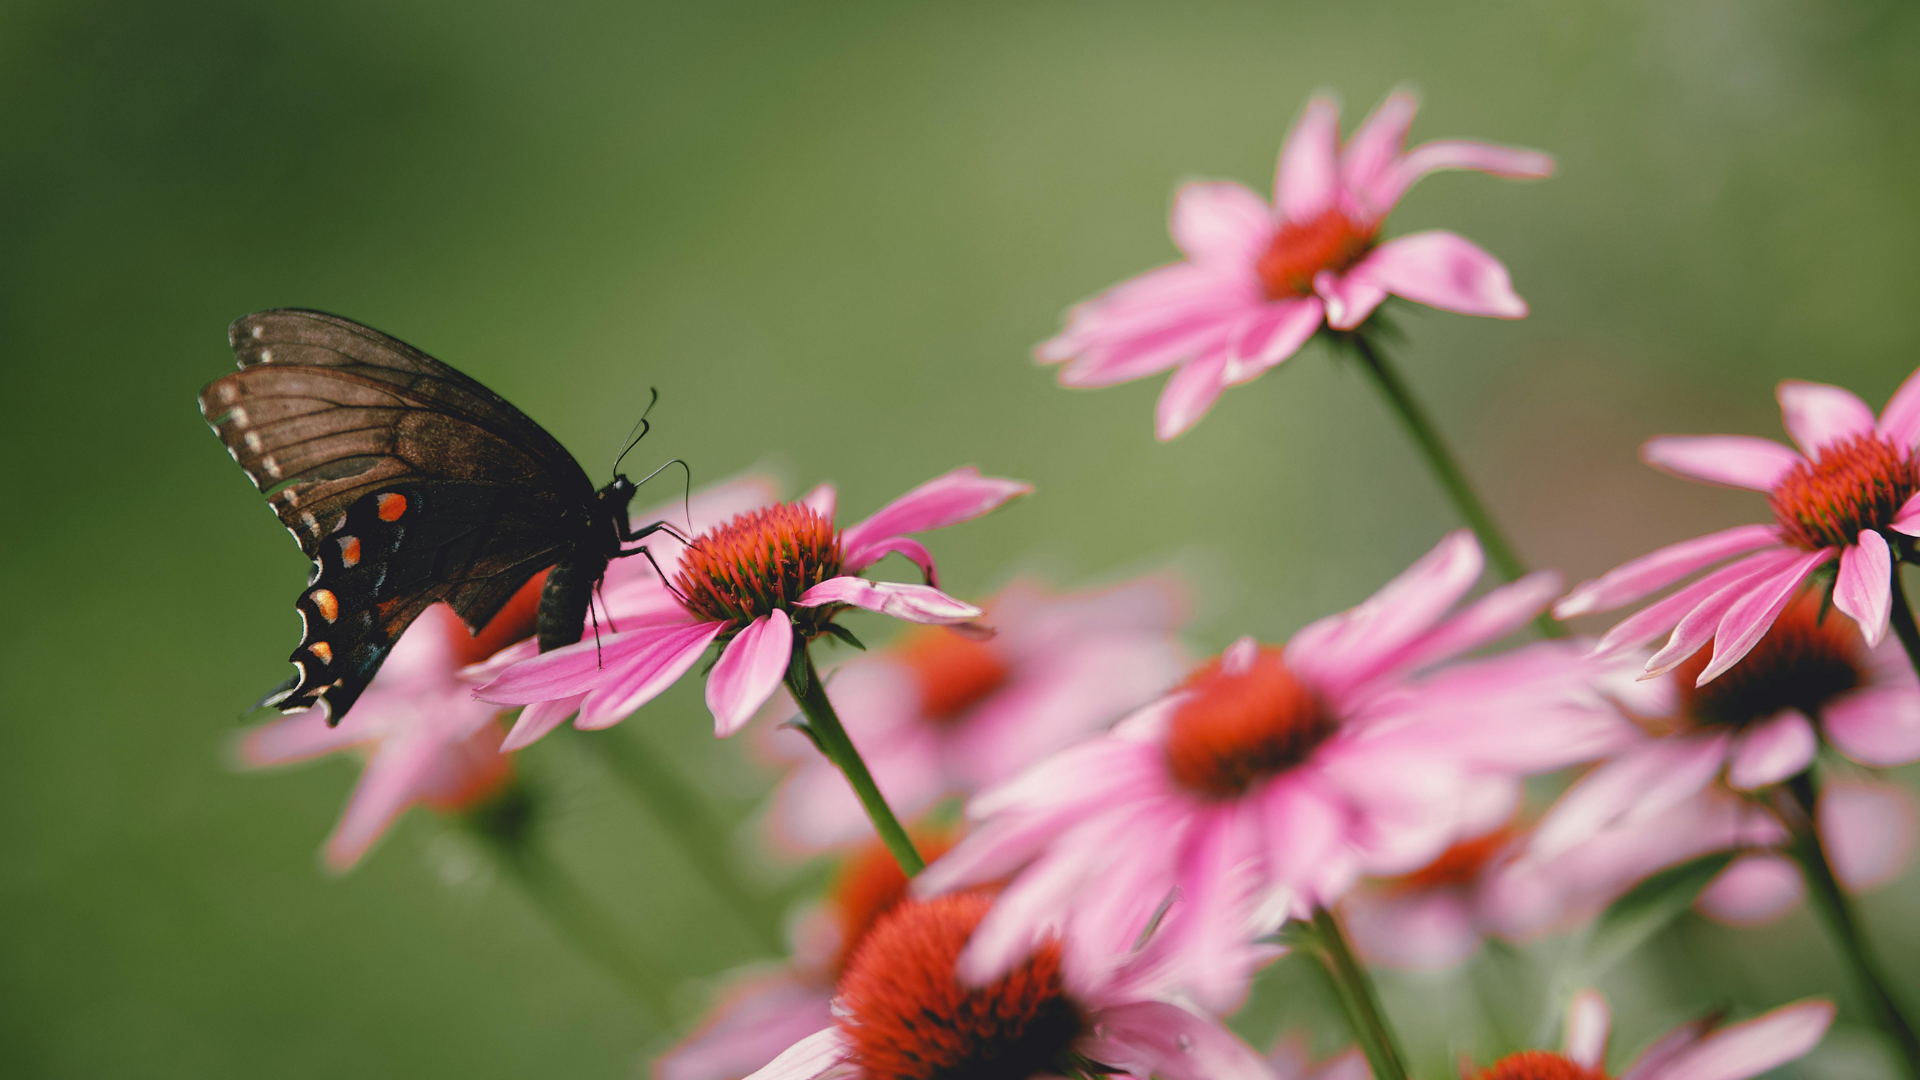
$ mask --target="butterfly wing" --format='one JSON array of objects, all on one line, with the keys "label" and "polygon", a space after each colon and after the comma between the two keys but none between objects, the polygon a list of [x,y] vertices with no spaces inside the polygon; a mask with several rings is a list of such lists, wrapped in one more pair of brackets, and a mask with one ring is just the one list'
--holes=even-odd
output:
[{"label": "butterfly wing", "polygon": [[480,629],[527,579],[583,541],[592,525],[593,487],[575,461],[544,429],[482,385],[402,342],[346,319],[307,310],[273,310],[243,317],[229,331],[240,369],[209,384],[199,398],[204,416],[316,566],[299,606],[305,625],[293,681],[263,702],[290,711],[322,703],[334,719],[344,715],[408,623],[432,602],[447,601],[472,631]]}]

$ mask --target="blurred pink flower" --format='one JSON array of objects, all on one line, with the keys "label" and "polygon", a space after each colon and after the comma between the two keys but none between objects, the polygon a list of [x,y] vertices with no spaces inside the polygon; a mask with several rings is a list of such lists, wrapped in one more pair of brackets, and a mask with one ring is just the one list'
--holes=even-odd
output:
[{"label": "blurred pink flower", "polygon": [[[1822,1039],[1834,1016],[1834,1005],[1822,999],[1807,999],[1772,1010],[1742,1023],[1719,1028],[1717,1016],[1705,1018],[1679,1027],[1651,1045],[1620,1076],[1620,1080],[1746,1080],[1807,1054]],[[1508,1055],[1474,1074],[1464,1065],[1461,1074],[1467,1080],[1608,1080],[1605,1063],[1611,1023],[1609,1009],[1600,995],[1590,989],[1574,994],[1566,1021],[1562,1053],[1530,1050]]]},{"label": "blurred pink flower", "polygon": [[1517,630],[1544,607],[1557,585],[1554,574],[1533,574],[1448,615],[1480,577],[1484,559],[1473,537],[1460,531],[1361,606],[1303,628],[1283,650],[1242,639],[1171,694],[1101,735],[1070,748],[972,801],[968,812],[980,827],[916,880],[916,892],[937,893],[1019,872],[963,957],[963,975],[978,983],[998,976],[1055,933],[1088,964],[1123,953],[1173,898],[1157,933],[1184,988],[1209,1009],[1225,1011],[1240,1001],[1255,966],[1273,950],[1252,944],[1286,919],[1335,902],[1361,873],[1402,874],[1430,861],[1471,823],[1509,812],[1517,798],[1519,776],[1610,753],[1631,735],[1631,726],[1589,687],[1598,666],[1566,642],[1539,643],[1496,657],[1430,669]]},{"label": "blurred pink flower", "polygon": [[1481,248],[1452,232],[1433,230],[1380,241],[1382,223],[1414,182],[1434,170],[1469,169],[1515,178],[1544,178],[1552,173],[1553,161],[1546,153],[1457,140],[1431,142],[1401,152],[1418,103],[1409,93],[1395,93],[1383,103],[1344,146],[1339,143],[1337,104],[1329,97],[1314,97],[1287,137],[1277,168],[1272,206],[1252,190],[1233,182],[1189,183],[1175,195],[1169,230],[1187,260],[1135,277],[1074,308],[1064,332],[1036,348],[1041,363],[1069,361],[1060,382],[1073,387],[1108,386],[1178,367],[1159,400],[1155,427],[1160,440],[1171,439],[1199,421],[1225,387],[1247,382],[1294,354],[1324,324],[1343,331],[1358,327],[1390,293],[1441,309],[1476,315],[1520,319],[1528,307],[1513,291],[1506,268]]},{"label": "blurred pink flower", "polygon": [[1365,1057],[1358,1048],[1352,1048],[1322,1061],[1314,1061],[1310,1051],[1310,1040],[1304,1032],[1295,1031],[1280,1038],[1266,1058],[1276,1080],[1370,1080],[1371,1072]]},{"label": "blurred pink flower", "polygon": [[1561,619],[1614,609],[1641,599],[1711,565],[1738,558],[1624,620],[1603,636],[1601,648],[1611,652],[1631,651],[1672,630],[1668,643],[1646,663],[1650,675],[1672,670],[1712,640],[1714,653],[1696,680],[1703,685],[1724,673],[1750,651],[1811,574],[1837,557],[1839,565],[1832,591],[1832,604],[1857,622],[1869,645],[1878,645],[1889,624],[1893,555],[1886,532],[1920,535],[1920,463],[1912,452],[1920,437],[1920,374],[1901,385],[1878,418],[1858,397],[1839,387],[1788,380],[1777,388],[1785,427],[1805,455],[1773,441],[1745,436],[1671,436],[1649,440],[1641,454],[1649,464],[1687,478],[1767,493],[1775,523],[1740,526],[1662,548],[1579,586],[1555,606]]},{"label": "blurred pink flower", "polygon": [[[972,793],[1011,777],[1043,757],[1111,723],[1173,686],[1186,666],[1174,632],[1186,615],[1185,589],[1170,577],[1150,577],[1096,592],[1053,594],[1037,582],[1016,582],[982,606],[997,635],[985,641],[938,627],[914,628],[894,647],[844,664],[828,677],[828,694],[894,812],[906,818],[917,816],[945,796]],[[774,753],[795,763],[774,800],[767,824],[782,845],[804,851],[859,842],[873,831],[844,777],[797,732],[775,727],[768,738]],[[782,714],[791,715],[795,705],[782,693]]]},{"label": "blurred pink flower", "polygon": [[1483,937],[1492,932],[1482,896],[1486,880],[1523,845],[1519,832],[1510,821],[1452,844],[1429,864],[1400,877],[1363,880],[1341,900],[1345,926],[1355,946],[1367,961],[1408,970],[1444,970],[1464,961],[1476,952]]},{"label": "blurred pink flower", "polygon": [[[1893,881],[1909,864],[1913,856],[1920,813],[1912,794],[1899,785],[1865,780],[1843,780],[1826,783],[1816,811],[1816,824],[1836,878],[1850,892],[1865,892]],[[1744,852],[1719,875],[1698,898],[1696,906],[1702,913],[1734,925],[1759,925],[1782,917],[1800,903],[1806,891],[1799,867],[1788,855],[1763,849]]]},{"label": "blurred pink flower", "polygon": [[875,924],[838,982],[833,1023],[798,1041],[755,1075],[752,1080],[885,1080],[905,1076],[991,1076],[1013,1080],[1073,1075],[1078,1060],[1090,1060],[1119,1075],[1166,1080],[1273,1080],[1267,1063],[1219,1023],[1153,997],[1156,989],[1147,952],[1134,955],[1131,963],[1084,968],[1055,942],[1042,943],[1022,964],[988,985],[968,985],[955,970],[959,954],[993,901],[980,892],[901,902]]},{"label": "blurred pink flower", "polygon": [[[706,700],[721,738],[735,733],[773,695],[787,670],[795,634],[806,640],[825,632],[837,612],[856,606],[913,622],[953,624],[973,620],[981,611],[939,591],[931,552],[905,535],[969,521],[1032,489],[1019,482],[983,477],[969,466],[917,487],[859,524],[836,530],[834,488],[824,485],[802,500],[748,510],[718,525],[695,524],[704,531],[677,550],[668,586],[628,589],[624,609],[610,591],[607,612],[621,629],[512,664],[477,691],[487,701],[527,706],[508,741],[512,749],[529,743],[577,712],[576,727],[591,729],[614,725],[678,680],[717,640],[723,646],[707,680]],[[921,569],[926,585],[868,581],[857,574],[890,554],[902,554]]]},{"label": "blurred pink flower", "polygon": [[[406,630],[354,709],[337,726],[329,727],[323,709],[315,708],[252,728],[239,740],[238,757],[248,768],[281,765],[348,750],[364,754],[367,764],[340,820],[322,849],[326,865],[337,872],[352,868],[406,808],[420,803],[449,814],[477,805],[501,790],[513,776],[510,759],[501,752],[502,729],[495,719],[499,706],[473,699],[471,686],[458,676],[476,641],[447,606],[435,603]],[[514,622],[518,612],[512,603],[489,628]]]},{"label": "blurred pink flower", "polygon": [[1849,620],[1822,618],[1820,595],[1806,591],[1771,618],[1771,627],[1742,653],[1744,659],[1709,684],[1691,678],[1708,659],[1704,648],[1682,661],[1669,677],[1615,686],[1611,693],[1641,722],[1642,736],[1576,783],[1541,822],[1532,844],[1536,857],[1550,859],[1618,823],[1655,817],[1722,777],[1735,789],[1751,790],[1784,781],[1811,766],[1822,736],[1841,752],[1867,765],[1886,766],[1920,759],[1920,684],[1897,643],[1885,641],[1870,649]]}]

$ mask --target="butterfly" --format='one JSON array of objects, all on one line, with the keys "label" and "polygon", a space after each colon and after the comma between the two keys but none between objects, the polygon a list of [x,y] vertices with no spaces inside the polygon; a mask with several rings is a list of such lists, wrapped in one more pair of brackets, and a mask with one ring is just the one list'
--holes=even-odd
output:
[{"label": "butterfly", "polygon": [[255,705],[292,713],[319,705],[331,726],[345,716],[407,626],[431,604],[445,601],[476,635],[529,579],[550,566],[536,614],[540,651],[580,641],[593,593],[611,560],[647,551],[625,546],[672,527],[661,521],[632,529],[627,511],[637,486],[622,473],[597,491],[575,459],[543,428],[482,384],[403,342],[351,320],[311,310],[277,309],[250,314],[233,322],[228,335],[240,370],[208,383],[199,396],[201,413],[310,559],[314,569],[296,605],[304,628],[291,660],[296,673]]}]

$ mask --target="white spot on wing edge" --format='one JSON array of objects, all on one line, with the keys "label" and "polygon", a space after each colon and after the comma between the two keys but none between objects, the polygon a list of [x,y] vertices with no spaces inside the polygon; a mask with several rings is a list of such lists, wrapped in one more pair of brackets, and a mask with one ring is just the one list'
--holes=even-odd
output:
[{"label": "white spot on wing edge", "polygon": [[256,324],[250,327],[250,335],[257,340],[263,336],[264,328],[262,324]]}]

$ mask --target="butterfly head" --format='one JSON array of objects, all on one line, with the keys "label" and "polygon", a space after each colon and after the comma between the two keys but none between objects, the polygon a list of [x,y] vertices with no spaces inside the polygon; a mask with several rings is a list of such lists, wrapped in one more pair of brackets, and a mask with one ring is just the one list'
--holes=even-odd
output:
[{"label": "butterfly head", "polygon": [[616,509],[623,509],[628,506],[637,492],[637,486],[624,474],[616,474],[611,482],[601,489],[597,494],[602,503]]}]

